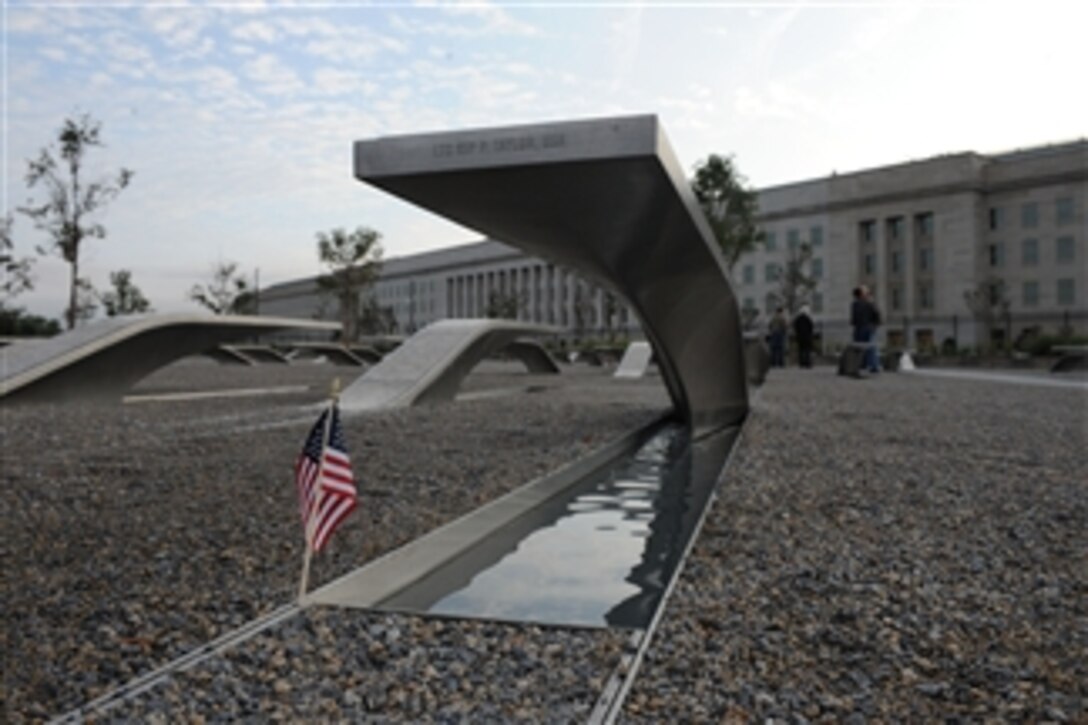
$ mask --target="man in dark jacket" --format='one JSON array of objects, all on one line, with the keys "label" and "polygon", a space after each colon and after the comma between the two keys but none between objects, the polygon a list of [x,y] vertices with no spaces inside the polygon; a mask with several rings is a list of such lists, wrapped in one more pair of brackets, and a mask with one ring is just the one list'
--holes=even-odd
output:
[{"label": "man in dark jacket", "polygon": [[812,354],[814,334],[814,324],[807,305],[803,305],[793,322],[794,334],[797,342],[799,355],[799,363],[802,368],[812,368]]},{"label": "man in dark jacket", "polygon": [[880,323],[880,316],[876,307],[872,302],[867,287],[859,286],[854,289],[853,293],[854,299],[851,305],[851,324],[853,328],[853,342],[867,345],[864,357],[864,365],[869,372],[879,372],[879,368],[874,340],[876,329]]}]

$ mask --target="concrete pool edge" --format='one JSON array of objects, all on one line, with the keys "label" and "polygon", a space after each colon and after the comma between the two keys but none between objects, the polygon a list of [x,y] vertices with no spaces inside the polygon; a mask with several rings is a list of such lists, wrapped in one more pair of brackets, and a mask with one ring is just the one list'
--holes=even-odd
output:
[{"label": "concrete pool edge", "polygon": [[585,477],[638,447],[653,431],[673,417],[674,413],[669,410],[649,423],[622,435],[583,457],[529,482],[497,499],[402,546],[314,590],[301,601],[302,606],[320,605],[359,608],[372,608],[410,586],[484,540],[512,521],[582,482]]}]

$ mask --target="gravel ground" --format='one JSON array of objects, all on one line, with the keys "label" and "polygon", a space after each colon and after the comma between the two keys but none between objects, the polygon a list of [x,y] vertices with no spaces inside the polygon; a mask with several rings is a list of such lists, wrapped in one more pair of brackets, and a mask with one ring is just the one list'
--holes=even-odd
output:
[{"label": "gravel ground", "polygon": [[627,699],[621,722],[864,721],[1088,721],[1088,483],[1085,478],[1088,433],[1088,392],[888,374],[862,381],[839,378],[823,367],[812,372],[775,371],[758,399],[740,448]]},{"label": "gravel ground", "polygon": [[[350,377],[359,371],[309,365],[233,368],[185,360],[145,380],[134,393],[282,385],[309,385],[308,392],[264,397],[104,406],[18,406],[2,408],[3,556],[3,711],[7,722],[35,721],[66,711],[294,598],[303,544],[290,468],[332,376]],[[311,585],[318,586],[660,415],[668,401],[658,378],[636,383],[612,380],[605,371],[566,367],[561,386],[554,376],[531,376],[501,364],[465,381],[471,391],[535,384],[543,393],[471,399],[459,403],[346,418],[345,431],[361,484],[361,504],[314,563]],[[314,612],[284,625],[284,632],[314,633],[317,659],[335,639],[342,659],[351,655],[344,635],[365,642],[371,662],[387,661],[358,707],[394,718],[411,717],[414,693],[377,695],[378,682],[405,680],[404,667],[423,667],[417,633],[439,660],[474,636],[480,645],[469,660],[474,680],[500,668],[510,652],[524,660],[524,686],[550,690],[558,713],[570,700],[592,704],[591,679],[570,680],[564,671],[606,673],[595,661],[612,655],[618,635],[607,632],[577,632],[467,623],[463,626],[348,612]],[[282,698],[269,705],[275,711],[318,717],[325,706],[319,678],[314,699]],[[460,698],[486,716],[514,716],[505,687],[493,702],[472,689]],[[206,702],[193,692],[192,708],[205,702],[209,714],[227,707],[213,687]],[[252,660],[277,656],[275,645],[255,640]],[[386,661],[375,657],[372,645],[387,649]]]},{"label": "gravel ground", "polygon": [[[890,374],[863,381],[846,380],[821,367],[814,371],[775,371],[755,401],[753,417],[620,716],[624,722],[1025,720],[1088,721],[1088,494],[1084,480],[1088,393]],[[8,721],[31,721],[66,710],[294,597],[302,541],[288,468],[314,415],[298,408],[319,398],[335,368],[293,368],[266,373],[260,384],[310,384],[311,392],[267,398],[64,409],[40,407],[4,411],[4,479],[11,503],[4,511],[5,711]],[[624,647],[625,633],[438,619],[316,607],[177,677],[109,714],[111,721],[297,720],[400,722],[567,722],[584,720]],[[659,414],[667,401],[659,380],[617,383],[606,372],[567,367],[560,379],[491,364],[465,382],[469,398],[450,405],[353,418],[345,425],[363,483],[362,504],[316,562],[315,585],[347,571]],[[175,367],[142,384],[140,392],[183,389],[191,382],[249,388],[206,367]],[[541,392],[489,398],[487,392],[528,385]]]}]

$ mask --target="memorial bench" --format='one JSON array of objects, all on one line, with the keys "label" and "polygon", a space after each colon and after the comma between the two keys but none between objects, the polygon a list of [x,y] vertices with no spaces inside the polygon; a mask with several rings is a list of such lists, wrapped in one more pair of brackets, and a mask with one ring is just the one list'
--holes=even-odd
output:
[{"label": "memorial bench", "polygon": [[845,346],[839,356],[838,365],[838,375],[860,378],[862,377],[861,373],[864,363],[865,353],[870,349],[875,347],[875,343],[860,343],[852,342]]},{"label": "memorial bench", "polygon": [[1059,358],[1054,362],[1050,369],[1051,372],[1066,372],[1076,370],[1084,370],[1088,369],[1088,345],[1057,345],[1050,349],[1059,354]]}]

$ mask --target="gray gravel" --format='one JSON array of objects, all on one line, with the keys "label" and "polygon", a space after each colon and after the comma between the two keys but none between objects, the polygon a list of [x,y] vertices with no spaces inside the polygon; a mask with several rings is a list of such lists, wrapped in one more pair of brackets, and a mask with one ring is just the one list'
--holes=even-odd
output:
[{"label": "gray gravel", "polygon": [[1088,715],[1088,483],[1085,478],[1088,431],[1088,393],[886,374],[862,382],[839,378],[826,369],[775,371],[759,398],[737,457],[680,581],[628,699],[623,722],[822,721],[838,722],[966,720],[1087,721]]},{"label": "gray gravel", "polygon": [[[774,372],[759,397],[739,451],[629,695],[621,721],[1088,721],[1088,493],[1084,479],[1088,395],[1080,392],[892,375],[857,382],[820,370]],[[265,373],[267,384],[312,383],[310,393],[271,398],[65,409],[40,407],[4,411],[4,478],[9,504],[3,509],[5,713],[9,721],[34,721],[77,705],[293,598],[302,544],[289,468],[313,415],[297,406],[316,400],[334,369],[300,368]],[[194,668],[109,714],[110,721],[571,722],[586,719],[627,638],[616,631],[549,628],[314,608]],[[619,384],[602,371],[568,368],[559,380],[492,365],[466,382],[472,398],[450,405],[350,419],[347,434],[363,480],[363,502],[316,563],[315,584],[329,580],[657,415],[666,401],[659,379]],[[182,389],[193,382],[247,388],[202,366],[169,369],[141,386],[147,392]],[[528,384],[540,392],[486,397]]]},{"label": "gray gravel", "polygon": [[[310,384],[309,392],[284,396],[109,406],[24,406],[3,408],[2,508],[4,711],[7,721],[39,720],[73,708],[295,597],[303,541],[290,469],[316,413],[301,407],[319,402],[331,378],[345,373],[330,366],[231,368],[185,361],[146,379],[136,392],[149,393],[208,387]],[[361,504],[314,563],[311,585],[320,585],[662,414],[668,400],[658,379],[623,385],[603,372],[568,368],[560,388],[553,375],[534,384],[544,391],[347,418],[344,426],[361,485]],[[610,645],[611,633],[525,633],[534,644],[528,656],[540,659],[554,642],[578,656]],[[489,372],[496,386],[531,385],[536,377],[501,366]],[[510,640],[509,629],[465,625],[486,633],[488,657],[498,657],[492,639]],[[364,626],[367,616],[325,614],[332,628]],[[477,393],[489,388],[487,369],[466,382]],[[406,713],[396,696],[385,705],[390,713]],[[400,627],[406,633],[433,626],[415,622]]]}]

